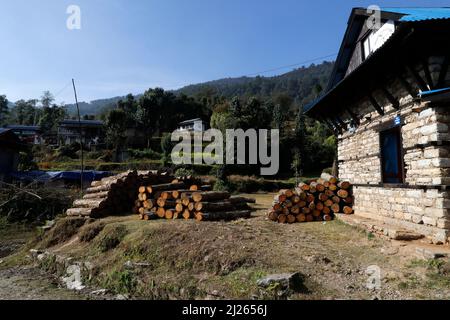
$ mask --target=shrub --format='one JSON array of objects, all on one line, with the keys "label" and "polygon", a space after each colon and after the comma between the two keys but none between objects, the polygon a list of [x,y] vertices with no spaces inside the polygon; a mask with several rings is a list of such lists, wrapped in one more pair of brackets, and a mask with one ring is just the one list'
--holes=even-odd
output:
[{"label": "shrub", "polygon": [[135,159],[146,159],[157,160],[161,159],[161,154],[152,150],[153,149],[136,150],[138,149],[128,149],[128,153],[129,152],[131,157]]},{"label": "shrub", "polygon": [[178,177],[194,176],[195,175],[194,170],[190,169],[188,169],[183,167],[178,169],[175,172],[175,176]]},{"label": "shrub", "polygon": [[106,252],[117,247],[121,242],[128,232],[125,226],[123,225],[118,225],[107,229],[104,229],[102,233],[100,234],[100,238],[98,238],[98,248],[99,248],[101,252]]}]

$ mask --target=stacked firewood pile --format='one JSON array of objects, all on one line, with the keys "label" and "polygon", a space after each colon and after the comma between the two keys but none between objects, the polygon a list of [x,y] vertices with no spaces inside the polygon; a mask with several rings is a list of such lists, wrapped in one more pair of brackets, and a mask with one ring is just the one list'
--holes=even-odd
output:
[{"label": "stacked firewood pile", "polygon": [[139,215],[141,220],[168,219],[166,220],[179,219],[195,219],[198,221],[218,221],[222,220],[227,221],[243,218],[249,218],[251,215],[251,209],[247,203],[255,203],[257,200],[243,197],[233,197],[227,192],[214,192],[209,185],[201,185],[189,178],[185,179],[178,178],[170,183],[157,185],[141,185],[138,191],[138,198],[135,203],[134,212]]},{"label": "stacked firewood pile", "polygon": [[135,199],[135,191],[141,184],[159,184],[169,182],[174,178],[167,174],[150,171],[141,172],[133,171],[128,171],[118,175],[105,178],[99,181],[92,182],[91,187],[87,189],[85,194],[82,199],[76,200],[73,204],[73,208],[67,210],[66,215],[71,216],[83,216],[97,218],[112,215],[118,215],[130,212]]},{"label": "stacked firewood pile", "polygon": [[275,196],[273,204],[268,213],[268,218],[273,221],[280,223],[288,223],[320,221],[331,221],[336,213],[352,214],[353,197],[351,193],[351,184],[345,181],[339,182],[337,178],[323,172],[320,179],[301,184],[294,190],[282,190]]}]

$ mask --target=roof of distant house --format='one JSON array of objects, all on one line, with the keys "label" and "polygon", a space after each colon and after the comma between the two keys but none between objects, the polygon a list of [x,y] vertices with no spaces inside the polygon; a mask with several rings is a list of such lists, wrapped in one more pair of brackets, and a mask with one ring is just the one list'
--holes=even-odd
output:
[{"label": "roof of distant house", "polygon": [[204,121],[200,118],[196,118],[196,119],[187,120],[179,123],[179,125],[183,125],[192,123],[202,121],[202,122]]},{"label": "roof of distant house", "polygon": [[100,127],[104,125],[104,122],[99,120],[80,120],[82,121],[74,120],[65,120],[60,122],[60,126],[65,126],[76,127],[82,125],[80,126],[87,127],[89,126],[94,127]]},{"label": "roof of distant house", "polygon": [[10,129],[16,131],[39,131],[42,129],[38,126],[34,126],[18,125],[6,125],[5,128]]}]

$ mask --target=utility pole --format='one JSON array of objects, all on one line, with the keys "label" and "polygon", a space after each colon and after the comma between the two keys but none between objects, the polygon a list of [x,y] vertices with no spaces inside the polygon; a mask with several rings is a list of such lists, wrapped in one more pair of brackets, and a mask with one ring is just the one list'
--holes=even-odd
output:
[{"label": "utility pole", "polygon": [[74,92],[76,105],[77,107],[78,119],[80,134],[81,157],[81,176],[80,180],[81,186],[81,193],[83,196],[83,185],[84,165],[84,159],[83,140],[83,136],[81,120],[80,111],[78,101],[74,78],[72,81]]}]

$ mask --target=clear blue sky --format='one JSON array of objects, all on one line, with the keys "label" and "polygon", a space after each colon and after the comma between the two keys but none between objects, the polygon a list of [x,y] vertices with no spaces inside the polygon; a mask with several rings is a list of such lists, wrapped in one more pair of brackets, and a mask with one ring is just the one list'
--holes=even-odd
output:
[{"label": "clear blue sky", "polygon": [[[6,94],[9,100],[38,98],[45,89],[57,95],[57,102],[73,103],[73,95],[68,84],[73,76],[77,81],[80,100],[87,101],[132,93],[142,93],[145,89],[156,86],[173,89],[189,84],[222,78],[248,75],[337,53],[351,8],[376,4],[380,6],[449,6],[448,0],[396,1],[272,0],[36,0],[0,0],[0,10],[2,14],[0,21],[0,94]],[[82,29],[70,31],[66,27],[66,8],[72,4],[80,5]],[[292,68],[262,74],[267,75],[287,72]]]}]

